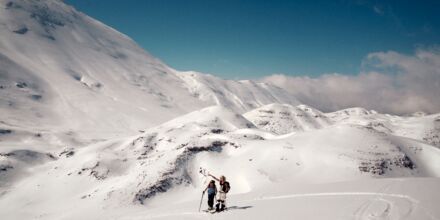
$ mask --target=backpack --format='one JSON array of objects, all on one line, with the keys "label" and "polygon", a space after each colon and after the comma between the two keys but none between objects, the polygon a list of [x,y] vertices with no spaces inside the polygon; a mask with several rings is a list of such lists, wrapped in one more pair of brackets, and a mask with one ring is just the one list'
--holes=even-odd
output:
[{"label": "backpack", "polygon": [[223,185],[222,186],[222,191],[225,191],[223,192],[228,193],[229,192],[231,188],[229,182],[225,181]]}]

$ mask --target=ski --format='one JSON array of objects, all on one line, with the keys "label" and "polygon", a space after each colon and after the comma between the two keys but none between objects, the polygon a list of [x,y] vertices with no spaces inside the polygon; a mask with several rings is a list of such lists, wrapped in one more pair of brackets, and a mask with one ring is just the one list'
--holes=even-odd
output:
[{"label": "ski", "polygon": [[208,210],[210,209],[201,210],[204,212],[212,214],[219,213],[227,211],[227,208],[223,209],[225,210],[221,210],[217,211],[216,209]]}]

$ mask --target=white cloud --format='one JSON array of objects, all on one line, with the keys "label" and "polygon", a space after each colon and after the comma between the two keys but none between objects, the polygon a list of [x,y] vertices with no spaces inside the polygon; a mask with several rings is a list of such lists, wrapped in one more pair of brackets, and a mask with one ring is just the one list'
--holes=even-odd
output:
[{"label": "white cloud", "polygon": [[364,60],[362,66],[362,71],[357,75],[352,76],[339,74],[336,73],[323,75],[318,78],[288,76],[279,74],[266,77],[262,81],[269,82],[284,88],[290,92],[302,102],[315,107],[324,111],[332,111],[350,107],[362,107],[377,110],[381,112],[399,114],[403,114],[421,111],[432,113],[440,112],[440,52],[439,47],[427,50],[418,49],[414,55],[406,55],[391,51],[387,52],[380,52],[368,54]]}]

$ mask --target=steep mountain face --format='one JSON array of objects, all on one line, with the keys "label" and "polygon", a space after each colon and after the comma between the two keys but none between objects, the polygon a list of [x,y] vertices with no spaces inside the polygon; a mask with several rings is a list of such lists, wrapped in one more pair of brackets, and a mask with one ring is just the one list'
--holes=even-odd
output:
[{"label": "steep mountain face", "polygon": [[[147,127],[175,116],[185,109],[194,109],[204,105],[189,95],[178,77],[171,73],[168,67],[141,49],[129,38],[73,9],[60,1],[1,1],[0,23],[2,24],[0,46],[1,59],[8,67],[1,75],[2,92],[1,96],[9,105],[1,108],[3,115],[8,115],[12,112],[24,118],[17,117],[12,120],[5,118],[7,123],[37,127],[49,124],[64,125],[59,127],[69,130],[91,132],[96,129],[106,131],[114,129],[121,133],[124,129],[133,130],[142,126]],[[52,111],[44,111],[41,106],[45,106]],[[186,100],[177,103],[173,100]],[[13,92],[17,97],[9,96]]]},{"label": "steep mountain face", "polygon": [[2,126],[15,129],[22,127],[51,130],[57,129],[64,133],[79,133],[91,136],[107,136],[111,134],[129,134],[161,123],[182,114],[211,105],[218,104],[243,112],[262,105],[280,101],[295,104],[295,98],[284,95],[282,90],[272,86],[258,85],[252,82],[244,83],[224,80],[201,74],[197,78],[185,73],[181,73],[169,67],[146,52],[128,37],[66,5],[60,0],[40,0],[36,1],[18,0],[0,0],[0,17],[0,63],[1,67],[0,78],[0,112],[2,116]]}]

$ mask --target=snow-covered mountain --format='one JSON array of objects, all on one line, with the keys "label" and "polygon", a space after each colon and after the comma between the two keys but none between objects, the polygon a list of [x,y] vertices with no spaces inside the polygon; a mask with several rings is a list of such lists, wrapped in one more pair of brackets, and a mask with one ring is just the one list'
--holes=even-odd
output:
[{"label": "snow-covered mountain", "polygon": [[243,115],[260,128],[277,134],[285,134],[293,132],[304,131],[322,128],[332,124],[331,120],[318,110],[304,105],[300,105],[295,107],[285,104],[270,104],[253,110]]},{"label": "snow-covered mountain", "polygon": [[277,134],[286,134],[294,132],[309,131],[324,128],[336,124],[351,124],[363,126],[378,131],[395,135],[402,136],[425,142],[434,146],[440,147],[440,114],[426,115],[421,115],[417,114],[411,117],[396,116],[385,114],[381,114],[373,110],[368,110],[361,108],[351,108],[329,113],[324,113],[311,107],[303,105],[299,105],[295,107],[285,104],[279,104],[275,103],[257,108],[244,114],[244,117],[253,123],[259,128]]},{"label": "snow-covered mountain", "polygon": [[56,0],[30,1],[19,1],[1,0],[0,29],[0,63],[2,71],[0,75],[1,114],[8,117],[2,117],[2,126],[18,127],[23,126],[44,129],[60,128],[64,133],[93,133],[95,137],[100,133],[125,134],[159,124],[185,113],[215,104],[221,104],[238,111],[243,112],[262,105],[277,102],[296,104],[295,99],[276,87],[252,82],[243,82],[227,81],[208,75],[178,72],[147,53],[128,37]]},{"label": "snow-covered mountain", "polygon": [[212,75],[194,72],[187,72],[177,73],[180,78],[185,81],[185,85],[191,93],[193,95],[204,101],[210,101],[214,100],[214,104],[224,106],[235,111],[242,113],[267,104],[274,103],[281,103],[298,104],[295,98],[284,90],[271,84],[256,82],[249,80],[233,81],[235,80],[222,80]]},{"label": "snow-covered mountain", "polygon": [[[138,213],[156,218],[167,216],[171,219],[187,215],[191,219],[201,215],[196,212],[198,197],[207,179],[198,173],[199,167],[203,167],[215,174],[225,174],[232,185],[230,204],[236,204],[262,206],[259,200],[283,199],[282,195],[299,194],[310,189],[307,184],[320,185],[326,190],[336,187],[337,192],[326,192],[322,196],[344,196],[350,201],[364,193],[368,199],[380,196],[385,203],[373,208],[373,212],[380,212],[385,204],[396,203],[388,208],[396,210],[392,217],[402,216],[397,210],[409,208],[400,203],[399,197],[395,198],[392,192],[405,193],[398,188],[404,185],[412,190],[416,189],[413,178],[430,178],[427,182],[439,183],[440,169],[440,150],[425,142],[383,131],[372,126],[343,120],[318,128],[281,135],[259,129],[244,117],[223,107],[216,106],[202,109],[179,117],[135,136],[99,142],[83,148],[68,148],[49,151],[37,150],[10,150],[0,155],[2,169],[1,178],[3,191],[0,201],[1,207],[5,207],[2,217],[23,219],[41,216],[47,219],[107,218],[112,217],[118,219]],[[399,178],[402,184],[390,183],[396,187],[386,186],[391,182],[383,181],[384,185],[377,183],[370,185],[358,184],[381,178]],[[415,206],[410,196],[412,214],[408,214],[411,218],[428,217],[421,206]],[[436,193],[416,199],[423,204],[435,198]],[[379,194],[371,186],[390,187]],[[355,191],[345,192],[338,188],[347,184]],[[296,107],[283,105],[287,109],[310,109],[304,106]],[[417,117],[406,120],[423,122],[428,119]],[[401,126],[409,135],[412,130]],[[278,105],[269,105],[262,108],[269,109]],[[438,191],[433,188],[425,188],[429,192]],[[22,205],[23,199],[31,201]],[[248,213],[253,216],[258,209]],[[270,205],[265,209],[274,211]],[[166,215],[170,210],[176,214]],[[279,218],[288,219],[289,215]],[[74,211],[71,205],[76,203]],[[142,204],[150,208],[145,210]],[[343,184],[331,186],[338,182]],[[415,193],[415,198],[421,194]]]},{"label": "snow-covered mountain", "polygon": [[[248,81],[224,80],[208,74],[193,72],[180,72],[171,68],[143,50],[126,36],[56,0],[0,0],[0,112],[0,216],[5,219],[242,219],[440,219],[438,187],[440,183],[440,115],[393,116],[359,108],[354,108],[328,113],[303,105],[282,89],[270,84]],[[201,166],[216,175],[224,174],[232,187],[227,199],[228,211],[213,215],[197,211],[201,192],[209,179],[198,172]]]}]

